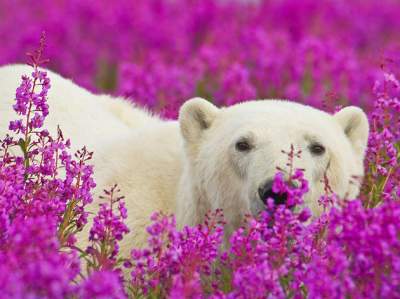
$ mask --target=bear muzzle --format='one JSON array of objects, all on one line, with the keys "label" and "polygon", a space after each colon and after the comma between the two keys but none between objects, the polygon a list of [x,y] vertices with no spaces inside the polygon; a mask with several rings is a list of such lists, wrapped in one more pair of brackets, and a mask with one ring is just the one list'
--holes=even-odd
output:
[{"label": "bear muzzle", "polygon": [[267,205],[267,201],[270,197],[271,198],[273,199],[276,206],[286,204],[287,200],[287,194],[285,193],[276,193],[272,190],[273,184],[273,180],[269,180],[261,186],[258,190],[258,194],[260,198],[260,200],[264,203],[265,207]]}]

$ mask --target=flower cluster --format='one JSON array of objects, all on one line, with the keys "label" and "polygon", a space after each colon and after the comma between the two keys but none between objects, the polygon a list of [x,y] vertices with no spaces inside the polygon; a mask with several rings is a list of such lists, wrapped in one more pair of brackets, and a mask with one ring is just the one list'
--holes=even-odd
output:
[{"label": "flower cluster", "polygon": [[[88,213],[85,209],[86,205],[92,202],[92,191],[95,186],[93,178],[93,167],[87,164],[93,154],[84,148],[76,152],[74,156],[69,153],[70,141],[65,139],[59,128],[55,139],[47,130],[42,128],[43,122],[49,111],[47,103],[47,93],[51,85],[46,72],[40,70],[39,65],[45,62],[42,58],[44,46],[44,35],[42,37],[39,49],[29,56],[33,71],[31,76],[23,75],[21,85],[17,88],[14,109],[22,118],[10,123],[10,132],[14,136],[7,136],[1,141],[0,160],[0,282],[3,298],[65,298],[80,294],[87,298],[100,294],[100,290],[87,281],[97,281],[102,277],[109,277],[109,287],[102,290],[102,294],[107,298],[121,298],[125,296],[118,274],[113,272],[95,272],[80,284],[74,283],[81,274],[81,260],[87,255],[81,255],[79,249],[75,246],[77,233],[86,225]],[[105,257],[110,259],[114,256],[110,253]],[[123,213],[123,205],[121,201],[120,208]],[[110,245],[104,241],[105,246]],[[112,211],[109,217],[113,217]]]},{"label": "flower cluster", "polygon": [[386,202],[374,209],[365,209],[360,200],[349,202],[340,210],[334,209],[329,213],[329,222],[326,232],[326,245],[322,251],[312,256],[304,281],[310,298],[325,298],[329,297],[344,298],[395,298],[400,296],[399,284],[400,280],[400,240],[399,236],[400,226],[398,221],[400,214],[400,204],[394,201]]},{"label": "flower cluster", "polygon": [[383,69],[383,76],[374,83],[374,92],[377,99],[374,103],[374,108],[370,116],[370,122],[372,126],[369,138],[368,150],[366,164],[367,171],[363,190],[366,196],[364,205],[373,207],[380,203],[381,199],[390,199],[400,195],[400,170],[399,166],[400,160],[400,83],[397,79],[395,73]]},{"label": "flower cluster", "polygon": [[[115,195],[120,191],[115,184],[110,190],[104,190],[105,195],[107,196],[108,202],[100,204],[100,208],[93,220],[93,224],[89,233],[89,239],[92,243],[86,250],[92,260],[89,261],[89,269],[92,268],[97,270],[102,269],[113,269],[118,261],[116,259],[119,250],[118,241],[122,240],[123,236],[130,231],[123,221],[127,218],[127,210],[122,196],[119,197]],[[115,212],[115,207],[117,204],[118,213]],[[104,199],[104,196],[99,198]]]},{"label": "flower cluster", "polygon": [[223,232],[222,212],[218,210],[216,212],[206,217],[207,219],[204,224],[193,227],[186,227],[181,231],[177,230],[174,216],[166,216],[155,212],[150,219],[154,222],[147,229],[150,236],[147,249],[132,249],[132,265],[131,280],[133,296],[141,296],[145,295],[159,297],[164,297],[168,294],[183,298],[187,296],[202,294],[201,286],[207,282],[202,282],[201,277],[208,281],[213,271],[213,265],[218,256],[218,251],[222,242]]},{"label": "flower cluster", "polygon": [[95,298],[98,299],[126,299],[126,294],[121,286],[121,283],[119,275],[113,271],[107,270],[93,272],[93,273],[83,284],[79,292],[77,292],[78,298],[87,299]]},{"label": "flower cluster", "polygon": [[5,230],[1,227],[3,233],[7,234],[1,243],[0,248],[0,284],[3,298],[34,298],[40,296],[43,298],[64,298],[70,296],[75,293],[76,287],[71,283],[76,277],[80,270],[78,255],[73,252],[61,252],[57,237],[56,222],[52,215],[47,215],[24,218],[20,211],[15,219],[8,219],[9,225]]}]

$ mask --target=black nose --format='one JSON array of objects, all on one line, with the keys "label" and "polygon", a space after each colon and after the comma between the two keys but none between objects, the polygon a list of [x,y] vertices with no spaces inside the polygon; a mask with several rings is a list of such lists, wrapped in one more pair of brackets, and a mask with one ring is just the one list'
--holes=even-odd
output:
[{"label": "black nose", "polygon": [[273,192],[272,188],[273,184],[272,180],[266,182],[263,186],[258,189],[258,193],[261,199],[265,205],[268,198],[272,198],[274,201],[275,205],[279,205],[286,204],[287,198],[287,194],[285,193],[280,194],[278,193]]}]

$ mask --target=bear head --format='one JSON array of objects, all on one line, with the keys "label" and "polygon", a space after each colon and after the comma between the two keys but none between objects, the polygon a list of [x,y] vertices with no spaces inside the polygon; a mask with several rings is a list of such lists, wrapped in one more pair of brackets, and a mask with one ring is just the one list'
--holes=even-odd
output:
[{"label": "bear head", "polygon": [[304,169],[304,175],[309,184],[309,190],[304,199],[304,205],[310,208],[315,217],[323,211],[317,200],[324,194],[324,177],[328,179],[330,187],[340,198],[354,198],[358,195],[360,187],[360,179],[363,175],[363,163],[368,137],[369,127],[367,118],[363,111],[356,107],[346,107],[332,115],[312,107],[288,101],[274,100],[262,100],[245,102],[221,109],[201,98],[195,98],[186,102],[180,109],[179,123],[184,146],[184,169],[179,187],[177,207],[177,221],[179,225],[194,225],[201,222],[208,210],[223,209],[228,231],[238,227],[246,214],[256,215],[265,208],[265,198],[270,196],[279,203],[285,200],[282,196],[275,196],[271,190],[273,180],[278,168],[288,174],[288,156],[281,151],[287,151],[293,146],[296,151],[301,151],[300,158],[295,158],[293,167]]}]

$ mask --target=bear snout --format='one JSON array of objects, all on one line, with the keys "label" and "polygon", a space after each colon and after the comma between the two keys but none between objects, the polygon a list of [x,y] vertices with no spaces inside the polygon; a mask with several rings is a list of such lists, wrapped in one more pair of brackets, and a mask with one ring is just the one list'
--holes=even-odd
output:
[{"label": "bear snout", "polygon": [[258,189],[258,193],[261,200],[266,206],[267,204],[267,200],[268,198],[272,198],[274,200],[274,204],[277,205],[281,205],[286,204],[287,198],[287,194],[285,193],[275,193],[272,189],[273,184],[273,180],[269,180]]}]

